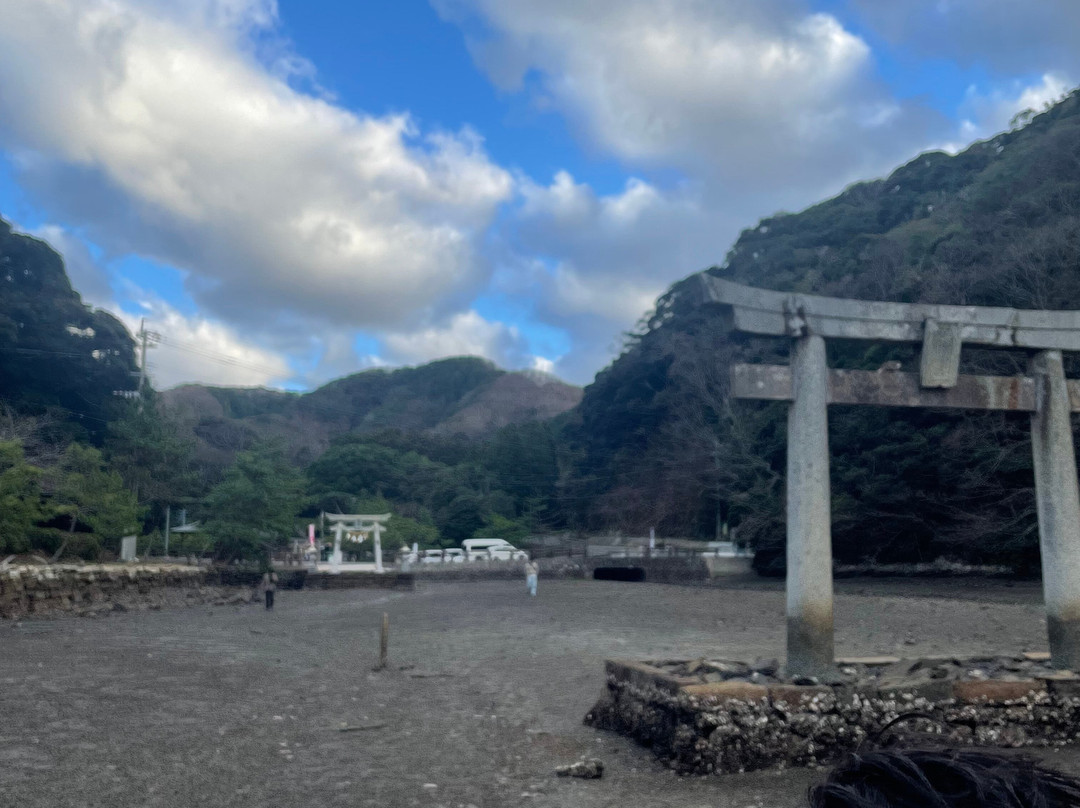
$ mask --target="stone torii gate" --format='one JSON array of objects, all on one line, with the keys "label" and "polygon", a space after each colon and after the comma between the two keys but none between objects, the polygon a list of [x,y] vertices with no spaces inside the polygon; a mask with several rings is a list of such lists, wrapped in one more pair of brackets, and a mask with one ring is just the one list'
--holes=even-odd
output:
[{"label": "stone torii gate", "polygon": [[[1080,671],[1080,498],[1070,413],[1080,411],[1080,382],[1065,379],[1062,351],[1080,351],[1080,312],[860,301],[762,290],[701,274],[706,301],[723,305],[732,331],[792,339],[789,366],[738,364],[730,369],[733,398],[788,401],[787,498],[787,662],[790,673],[815,674],[832,667],[834,658],[833,599],[827,411],[828,404],[847,404],[1022,411],[1030,412],[1044,594],[1052,665]],[[923,345],[919,373],[828,369],[826,362],[825,338],[909,342]],[[1011,377],[959,375],[960,352],[964,344],[1029,350],[1028,375]]]}]

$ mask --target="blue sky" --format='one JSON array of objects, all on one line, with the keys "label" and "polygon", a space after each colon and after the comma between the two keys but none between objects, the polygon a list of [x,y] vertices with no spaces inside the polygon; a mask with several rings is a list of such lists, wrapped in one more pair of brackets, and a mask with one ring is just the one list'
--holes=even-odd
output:
[{"label": "blue sky", "polygon": [[159,388],[185,382],[306,388],[367,367],[414,364],[465,353],[485,356],[507,368],[536,368],[584,385],[619,351],[622,336],[671,282],[722,259],[739,230],[778,210],[797,210],[859,179],[879,176],[927,148],[955,149],[1007,127],[1015,112],[1051,102],[1080,82],[1080,7],[1065,0],[915,0],[895,5],[866,0],[590,0],[403,0],[393,3],[304,0],[0,0],[0,216],[54,244],[85,300],[114,312],[134,330],[143,318],[162,336],[150,369]]}]

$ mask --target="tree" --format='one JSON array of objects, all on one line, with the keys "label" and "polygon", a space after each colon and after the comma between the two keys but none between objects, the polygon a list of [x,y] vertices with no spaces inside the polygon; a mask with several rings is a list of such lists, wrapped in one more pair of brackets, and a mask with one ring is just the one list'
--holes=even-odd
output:
[{"label": "tree", "polygon": [[415,543],[424,548],[437,547],[441,545],[439,532],[434,524],[407,517],[394,514],[387,525],[387,529],[382,538],[383,546],[391,549],[397,546],[405,546],[410,547]]},{"label": "tree", "polygon": [[422,498],[425,491],[429,490],[436,477],[446,467],[412,451],[402,451],[377,444],[349,435],[340,439],[318,460],[311,464],[307,472],[313,492],[342,492],[367,496],[384,496],[391,500],[416,500]]},{"label": "tree", "polygon": [[531,533],[530,527],[521,520],[515,520],[496,514],[489,514],[485,526],[474,533],[474,538],[496,537],[505,539],[513,543],[526,539]]},{"label": "tree", "polygon": [[193,462],[194,443],[181,437],[174,421],[159,410],[152,394],[144,407],[131,406],[125,416],[109,425],[109,439],[107,443],[110,467],[119,473],[140,504],[157,507],[156,517],[163,520],[165,505],[191,502],[199,487],[199,477],[195,474]]},{"label": "tree", "polygon": [[41,471],[25,462],[21,444],[14,441],[2,441],[0,445],[0,553],[24,552],[30,549],[30,534],[34,525],[42,516],[40,480]]},{"label": "tree", "polygon": [[493,476],[493,486],[514,496],[514,516],[527,514],[534,517],[545,511],[549,505],[558,479],[557,453],[551,428],[548,423],[528,422],[508,426],[499,431],[489,444],[485,459],[487,468]]},{"label": "tree", "polygon": [[461,489],[437,516],[440,532],[444,538],[454,544],[471,537],[485,525],[487,515],[483,499],[480,495],[467,489]]},{"label": "tree", "polygon": [[302,507],[303,478],[289,465],[284,449],[277,445],[261,444],[249,451],[238,453],[234,464],[227,472],[223,481],[210,492],[205,503],[209,516],[206,521],[206,528],[218,557],[225,560],[252,559],[264,556],[267,550],[284,544],[294,531],[294,517]]},{"label": "tree", "polygon": [[138,531],[140,508],[133,494],[126,489],[119,474],[106,469],[101,452],[93,447],[73,443],[66,450],[56,473],[55,488],[50,504],[55,515],[64,517],[67,522],[67,534],[53,557],[60,558],[79,525],[89,529],[93,535],[88,551],[101,550],[103,539],[113,543],[125,534]]}]

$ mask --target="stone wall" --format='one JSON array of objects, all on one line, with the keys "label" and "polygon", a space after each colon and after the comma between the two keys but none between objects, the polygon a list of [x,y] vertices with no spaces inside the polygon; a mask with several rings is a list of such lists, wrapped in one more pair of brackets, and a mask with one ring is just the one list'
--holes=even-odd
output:
[{"label": "stone wall", "polygon": [[680,772],[704,774],[832,763],[868,739],[881,744],[880,733],[893,722],[905,732],[917,734],[923,744],[929,737],[943,744],[1011,747],[1064,745],[1080,739],[1080,677],[1066,672],[1034,672],[1031,678],[957,680],[935,679],[894,683],[871,681],[800,685],[782,682],[766,684],[732,680],[702,683],[698,677],[675,676],[652,664],[610,660],[606,665],[607,691],[586,718],[586,724],[626,734],[652,748],[663,761]]},{"label": "stone wall", "polygon": [[[430,564],[414,564],[410,566],[410,572],[417,580],[446,581],[520,580],[523,586],[525,582],[524,561],[496,561],[492,562],[473,562]],[[549,558],[537,560],[540,568],[539,578],[541,582],[546,579],[583,578],[586,574],[584,565],[578,560],[566,558]]]},{"label": "stone wall", "polygon": [[54,565],[50,566],[16,566],[0,570],[0,619],[60,614],[92,615],[117,610],[157,608],[208,603],[246,603],[253,599],[253,587],[246,585],[223,585],[205,569],[178,565]]},{"label": "stone wall", "polygon": [[[204,568],[206,584],[212,586],[253,588],[260,585],[264,572],[258,569],[236,566],[217,565]],[[304,569],[276,569],[278,577],[277,589],[282,590],[297,590],[305,588],[309,572]]]},{"label": "stone wall", "polygon": [[371,588],[401,590],[412,590],[414,586],[414,579],[411,574],[392,571],[388,571],[384,573],[351,571],[353,572],[327,573],[307,573],[302,583],[302,588],[329,590],[359,588]]}]

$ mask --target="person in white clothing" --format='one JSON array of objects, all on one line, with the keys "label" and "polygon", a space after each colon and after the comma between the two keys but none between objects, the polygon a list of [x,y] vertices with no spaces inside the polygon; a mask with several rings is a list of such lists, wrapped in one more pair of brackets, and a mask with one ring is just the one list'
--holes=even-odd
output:
[{"label": "person in white clothing", "polygon": [[539,566],[537,562],[530,560],[525,565],[526,580],[527,586],[530,596],[535,596],[537,592],[538,575],[539,571]]}]

